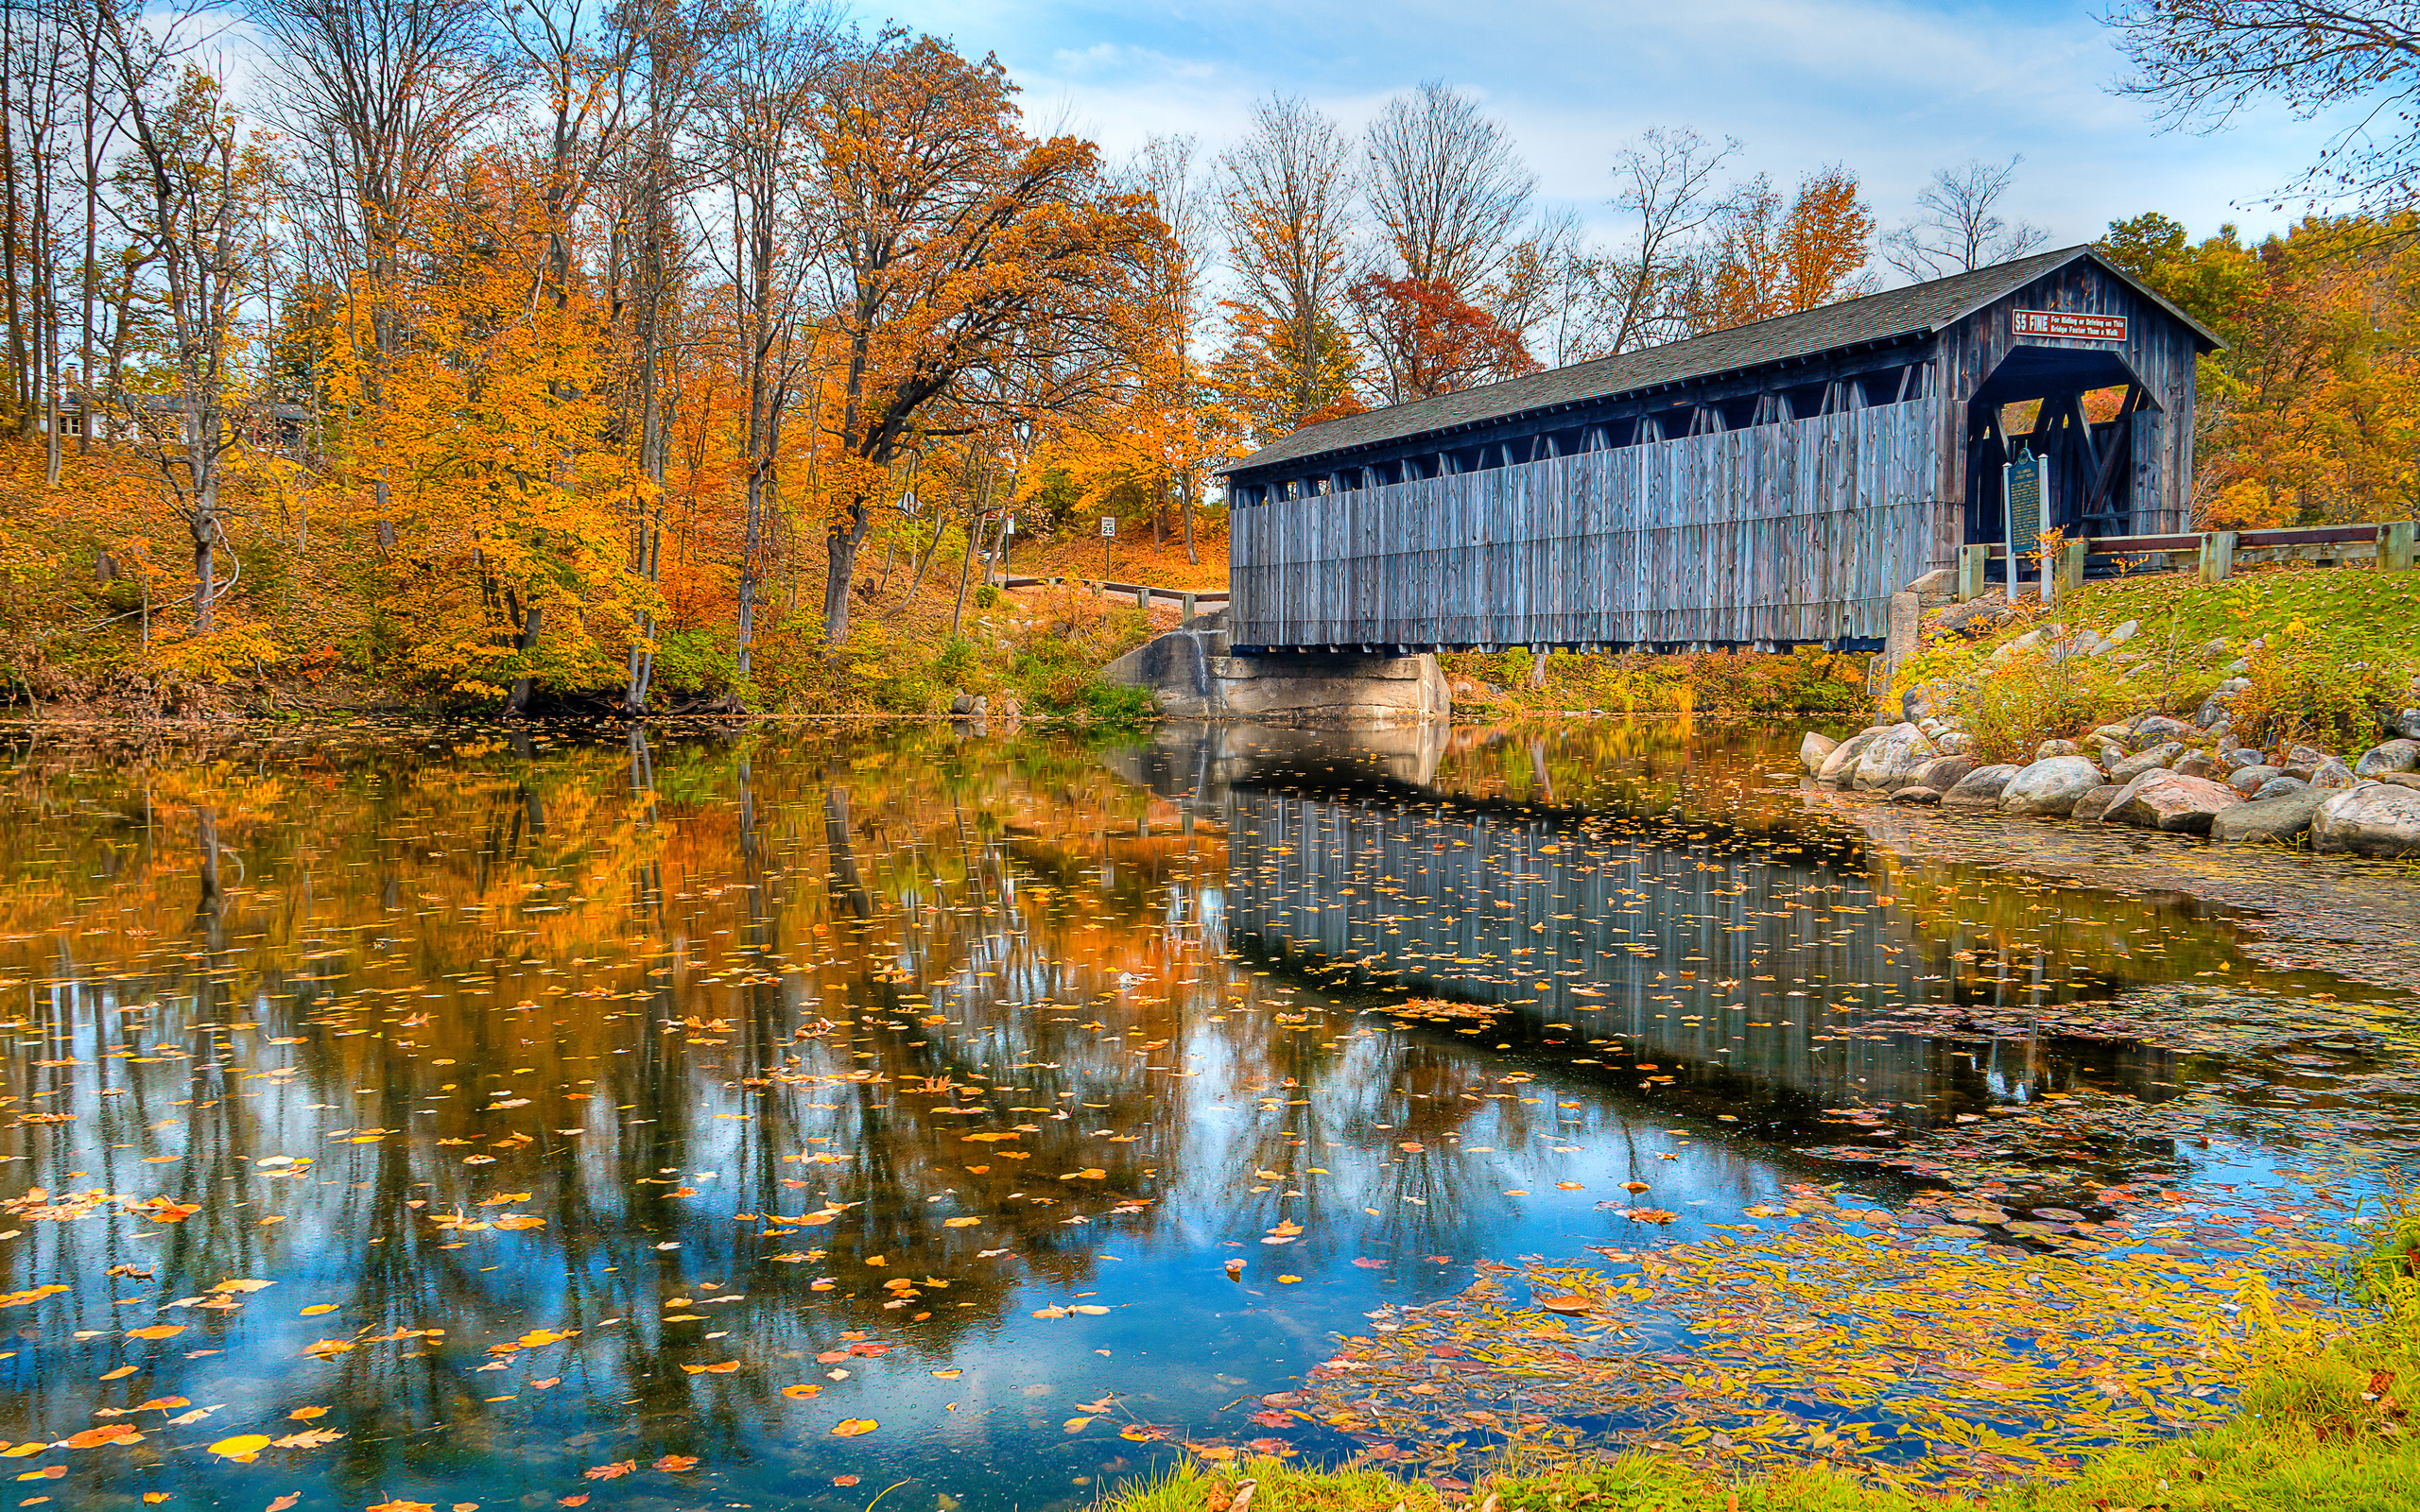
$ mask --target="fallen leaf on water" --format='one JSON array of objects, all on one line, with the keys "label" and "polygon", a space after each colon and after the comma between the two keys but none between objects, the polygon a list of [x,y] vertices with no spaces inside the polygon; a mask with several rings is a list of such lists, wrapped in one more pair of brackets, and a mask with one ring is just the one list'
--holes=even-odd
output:
[{"label": "fallen leaf on water", "polygon": [[1590,1298],[1575,1295],[1539,1297],[1534,1299],[1537,1306],[1547,1311],[1564,1314],[1582,1314],[1596,1310],[1596,1303]]},{"label": "fallen leaf on water", "polygon": [[299,1315],[305,1316],[312,1316],[320,1315],[337,1310],[337,1304],[316,1304],[302,1309]]},{"label": "fallen leaf on water", "polygon": [[596,1481],[614,1479],[634,1472],[637,1467],[634,1458],[589,1468],[583,1471],[584,1478]]},{"label": "fallen leaf on water", "polygon": [[692,1374],[702,1374],[707,1373],[721,1374],[735,1373],[739,1366],[736,1361],[726,1361],[708,1365],[683,1364],[682,1368],[686,1372]]},{"label": "fallen leaf on water", "polygon": [[172,1396],[152,1399],[137,1404],[131,1411],[147,1411],[151,1410],[167,1411],[190,1405],[189,1399]]},{"label": "fallen leaf on water", "polygon": [[666,1454],[653,1463],[652,1469],[662,1471],[675,1473],[683,1472],[694,1469],[699,1462],[696,1456]]},{"label": "fallen leaf on water", "polygon": [[1578,1191],[1584,1190],[1583,1184],[1576,1182],[1561,1181],[1557,1183],[1558,1190]]},{"label": "fallen leaf on water", "polygon": [[1080,1433],[1094,1420],[1091,1417],[1080,1416],[1067,1418],[1063,1426],[1066,1433]]},{"label": "fallen leaf on water", "polygon": [[845,1437],[857,1436],[871,1433],[878,1427],[878,1421],[869,1418],[844,1418],[833,1428],[833,1435]]},{"label": "fallen leaf on water", "polygon": [[108,1382],[122,1379],[136,1372],[137,1366],[130,1365],[121,1366],[97,1378],[100,1382]]},{"label": "fallen leaf on water", "polygon": [[285,1512],[298,1503],[301,1499],[299,1492],[288,1492],[271,1501],[263,1512]]},{"label": "fallen leaf on water", "polygon": [[274,1447],[292,1449],[305,1449],[320,1447],[345,1437],[342,1432],[327,1429],[313,1429],[278,1438],[274,1442]]},{"label": "fallen leaf on water", "polygon": [[89,1449],[114,1443],[139,1441],[143,1435],[130,1424],[112,1423],[81,1431],[61,1441],[65,1447],[73,1449]]},{"label": "fallen leaf on water", "polygon": [[832,1477],[832,1484],[838,1486],[850,1486],[859,1484],[860,1476],[845,1473]]},{"label": "fallen leaf on water", "polygon": [[147,1340],[161,1340],[172,1337],[186,1331],[187,1325],[158,1324],[126,1331],[126,1336]]},{"label": "fallen leaf on water", "polygon": [[959,1379],[963,1373],[962,1368],[956,1368],[934,1370],[930,1373],[937,1379],[951,1380]]},{"label": "fallen leaf on water", "polygon": [[975,1216],[962,1216],[950,1218],[944,1221],[944,1228],[964,1228],[978,1226],[982,1220]]},{"label": "fallen leaf on water", "polygon": [[[270,1446],[271,1440],[268,1435],[242,1435],[222,1439],[208,1446],[207,1452],[239,1463],[251,1463],[261,1450]],[[373,1508],[370,1512],[379,1512]]]},{"label": "fallen leaf on water", "polygon": [[15,1478],[19,1481],[26,1481],[61,1478],[65,1473],[65,1466],[52,1466],[41,1469],[21,1473]]},{"label": "fallen leaf on water", "polygon": [[321,1404],[295,1408],[287,1415],[290,1418],[306,1421],[324,1416],[329,1409]]},{"label": "fallen leaf on water", "polygon": [[[144,1500],[147,1504],[156,1504],[169,1500],[170,1493],[158,1491],[144,1492]],[[271,1503],[270,1512],[278,1512],[279,1503]],[[290,1501],[283,1505],[291,1505]]]},{"label": "fallen leaf on water", "polygon": [[791,1400],[807,1400],[819,1394],[822,1388],[813,1383],[797,1383],[782,1387],[781,1395]]},{"label": "fallen leaf on water", "polygon": [[558,1498],[558,1503],[564,1506],[578,1506],[584,1505],[590,1499],[586,1493]]}]

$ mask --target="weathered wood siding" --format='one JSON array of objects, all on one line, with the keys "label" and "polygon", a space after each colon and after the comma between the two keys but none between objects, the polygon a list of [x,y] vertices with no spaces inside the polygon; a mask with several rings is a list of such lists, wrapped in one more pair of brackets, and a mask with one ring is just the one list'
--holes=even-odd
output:
[{"label": "weathered wood siding", "polygon": [[1240,647],[1555,645],[1590,648],[1670,644],[1754,644],[1882,639],[1891,593],[1948,558],[1936,503],[1940,404],[1929,397],[1825,416],[1239,508],[1231,517],[1232,641]]},{"label": "weathered wood siding", "polygon": [[[2135,369],[2161,408],[2139,418],[2134,430],[2131,533],[2160,534],[2190,529],[2197,351],[2192,331],[2128,284],[2089,261],[2078,261],[2007,295],[1945,331],[1937,338],[1939,390],[1955,398],[1940,411],[1938,498],[1958,503],[1962,521],[1966,498],[1968,398],[2015,345],[2082,350],[2116,350]],[[2129,334],[2123,343],[2029,336],[2020,341],[2011,334],[2011,313],[2018,308],[2125,316]]]}]

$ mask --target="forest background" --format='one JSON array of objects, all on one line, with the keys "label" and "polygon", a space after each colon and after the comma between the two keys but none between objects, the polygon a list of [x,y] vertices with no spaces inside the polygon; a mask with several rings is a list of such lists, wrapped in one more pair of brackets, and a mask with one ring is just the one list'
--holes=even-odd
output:
[{"label": "forest background", "polygon": [[[1096,669],[1150,627],[1081,592],[1000,597],[997,569],[1100,572],[1099,518],[1116,519],[1124,576],[1201,588],[1224,581],[1219,466],[1307,422],[1754,321],[2024,253],[2045,237],[2015,213],[2022,159],[1943,167],[1905,224],[1878,227],[1851,166],[1821,165],[1788,186],[1733,171],[1739,144],[1680,128],[1646,131],[1607,164],[1621,233],[1600,237],[1546,207],[1508,129],[1443,82],[1402,91],[1357,135],[1296,97],[1269,96],[1225,151],[1158,138],[1123,162],[1027,120],[1006,71],[934,37],[778,1],[261,0],[124,10],[112,0],[0,5],[0,658],[11,699],[168,710],[321,689],[329,701],[464,710],[752,708],[931,712],[956,689],[1008,688],[1042,713],[1117,713]],[[2197,526],[2409,519],[2420,483],[2420,244],[2406,185],[2340,154],[2306,218],[2255,245],[2226,226],[2201,239],[2155,212],[2110,226],[2103,249],[2227,340],[2201,375]],[[2308,60],[2203,54],[2212,4],[2143,6],[2128,24],[2141,88],[2181,110],[2226,106],[2225,89],[2289,90]],[[1835,658],[1799,658],[1787,684],[1849,687]],[[224,79],[243,47],[244,98]]]}]

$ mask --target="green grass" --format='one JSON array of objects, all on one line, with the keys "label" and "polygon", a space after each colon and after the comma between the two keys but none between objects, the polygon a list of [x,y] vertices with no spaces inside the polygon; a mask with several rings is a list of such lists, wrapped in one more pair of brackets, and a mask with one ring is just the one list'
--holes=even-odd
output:
[{"label": "green grass", "polygon": [[[1725,1477],[1719,1467],[1641,1454],[1542,1464],[1528,1451],[1479,1482],[1468,1498],[1473,1506],[1495,1497],[1503,1512],[1915,1512],[1954,1506],[1996,1512],[2406,1512],[2420,1505],[2420,1441],[2399,1400],[2420,1390],[2420,1281],[2410,1246],[2420,1238],[2420,1209],[2406,1202],[2377,1228],[2377,1250],[2346,1279],[2348,1291],[2366,1297],[2367,1312],[2339,1332],[2278,1337],[2243,1384],[2233,1418],[2215,1429],[2189,1436],[2114,1449],[2088,1459],[2069,1478],[2020,1481],[1974,1498],[1824,1466],[1747,1478]],[[1218,1467],[1195,1461],[1106,1494],[1097,1512],[1221,1512],[1243,1481],[1256,1482],[1249,1512],[1439,1512],[1452,1503],[1433,1486],[1360,1467],[1323,1472],[1264,1457]]]}]

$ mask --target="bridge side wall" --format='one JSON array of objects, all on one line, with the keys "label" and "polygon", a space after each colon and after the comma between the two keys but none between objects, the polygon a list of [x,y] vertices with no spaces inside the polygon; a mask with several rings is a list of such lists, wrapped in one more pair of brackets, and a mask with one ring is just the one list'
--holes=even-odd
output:
[{"label": "bridge side wall", "polygon": [[1890,594],[1941,561],[1938,397],[1927,397],[1797,421],[1237,508],[1231,517],[1231,637],[1237,649],[1369,645],[1436,649],[1539,644],[1592,649],[1644,645],[1879,642],[1887,635]]}]

